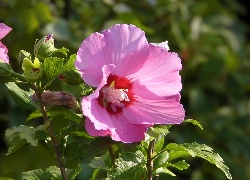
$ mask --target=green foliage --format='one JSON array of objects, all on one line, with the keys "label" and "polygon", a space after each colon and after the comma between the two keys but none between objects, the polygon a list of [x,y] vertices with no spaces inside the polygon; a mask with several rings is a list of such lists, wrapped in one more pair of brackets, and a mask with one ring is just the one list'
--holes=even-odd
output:
[{"label": "green foliage", "polygon": [[33,110],[38,109],[38,108],[34,101],[32,101],[31,96],[34,92],[35,91],[31,90],[28,92],[21,89],[13,82],[8,82],[10,83],[6,83],[6,87],[7,86],[11,96],[13,96],[12,97],[20,107],[21,107]]},{"label": "green foliage", "polygon": [[[65,108],[57,107],[48,110],[47,114],[52,120],[52,125],[57,126],[56,137],[60,142],[66,165],[74,176],[80,172],[73,168],[81,164],[103,162],[106,166],[105,170],[101,168],[84,170],[84,174],[93,174],[90,178],[95,179],[121,177],[124,172],[124,178],[134,179],[125,175],[129,172],[138,172],[138,178],[146,169],[146,151],[151,140],[155,140],[155,146],[153,155],[154,175],[160,174],[159,180],[170,178],[162,173],[182,178],[195,179],[199,175],[198,179],[224,179],[217,171],[208,166],[202,161],[198,161],[187,158],[194,156],[207,160],[221,169],[230,178],[228,171],[220,157],[206,146],[199,144],[184,144],[183,142],[200,142],[208,144],[218,152],[229,167],[234,179],[250,179],[249,168],[250,153],[248,149],[249,145],[249,120],[249,100],[248,96],[250,88],[249,83],[249,36],[249,25],[239,19],[239,15],[243,16],[247,11],[238,1],[234,0],[225,3],[216,0],[206,1],[195,1],[191,0],[183,1],[130,1],[88,1],[72,0],[69,5],[65,5],[67,1],[3,0],[0,4],[0,20],[13,28],[9,35],[2,40],[9,50],[11,68],[20,74],[13,74],[9,77],[0,76],[0,82],[6,83],[8,90],[1,86],[0,103],[0,130],[5,131],[8,127],[17,126],[10,137],[10,144],[4,144],[4,139],[0,138],[0,168],[0,177],[16,179],[10,172],[21,166],[26,173],[35,168],[34,172],[46,174],[48,164],[44,165],[40,162],[29,161],[30,156],[38,158],[38,154],[32,153],[25,156],[27,141],[34,143],[48,139],[48,135],[45,129],[36,131],[30,127],[38,127],[41,123],[41,113],[36,109],[40,108],[30,98],[34,91],[26,91],[33,87],[28,83],[16,84],[20,81],[26,82],[22,76],[22,70],[18,67],[22,61],[15,58],[21,49],[29,52],[33,52],[34,39],[54,33],[55,43],[58,47],[63,46],[67,47],[72,53],[76,53],[83,39],[93,32],[103,30],[117,23],[133,23],[145,31],[148,41],[157,43],[169,40],[170,51],[178,52],[183,64],[182,77],[183,87],[181,100],[186,111],[186,119],[182,125],[172,127],[170,135],[168,126],[157,126],[150,128],[142,144],[125,145],[115,144],[119,148],[115,153],[114,161],[116,165],[126,164],[125,168],[119,167],[116,172],[112,167],[111,162],[107,162],[108,148],[115,143],[105,138],[95,139],[87,135],[82,122],[83,118],[78,116],[79,110],[69,110]],[[62,85],[58,83],[57,76],[70,70],[74,70],[73,63],[75,56],[67,57],[68,50],[61,48],[54,51],[43,63],[44,74],[41,80],[41,90],[73,90],[79,97],[88,95],[94,90],[80,82],[80,89],[73,85]],[[43,149],[39,153],[42,157],[43,162],[50,162],[52,158],[39,143],[35,148]],[[25,121],[29,113],[30,115],[26,123],[24,135],[17,131]],[[188,168],[188,163],[196,170],[191,169],[185,176],[179,170]],[[140,156],[128,154],[137,151],[143,153],[144,159],[140,159]],[[10,70],[4,63],[2,70],[9,76]],[[17,104],[16,106],[8,96],[9,92]],[[90,175],[82,178],[81,173],[77,179],[89,179]],[[11,154],[7,156],[3,156],[7,151],[7,145]],[[54,177],[49,169],[46,177]],[[22,107],[34,111],[23,112]],[[200,128],[194,128],[188,124],[194,124]],[[24,156],[25,160],[16,160]],[[45,144],[50,146],[50,140]],[[185,158],[187,162],[178,159]],[[204,131],[199,130],[203,125]],[[55,166],[53,171],[58,172]],[[39,166],[44,166],[41,170]]]}]

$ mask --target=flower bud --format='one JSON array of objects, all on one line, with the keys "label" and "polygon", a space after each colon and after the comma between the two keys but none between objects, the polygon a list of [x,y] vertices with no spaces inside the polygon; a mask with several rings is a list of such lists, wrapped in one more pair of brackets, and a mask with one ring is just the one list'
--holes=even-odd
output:
[{"label": "flower bud", "polygon": [[54,46],[54,42],[53,35],[52,33],[49,35],[44,37],[37,42],[37,40],[34,46],[34,53],[36,57],[42,60],[43,60],[57,50]]},{"label": "flower bud", "polygon": [[18,62],[21,63],[22,63],[24,58],[31,59],[31,54],[30,53],[23,50],[22,49],[19,53],[18,57],[17,58]]},{"label": "flower bud", "polygon": [[[62,106],[65,107],[69,109],[78,107],[78,103],[75,97],[72,95],[65,92],[58,91],[56,92],[50,91],[46,91],[42,93],[41,97],[44,104],[47,108],[58,106]],[[33,94],[32,97],[33,101],[38,102],[36,94]]]},{"label": "flower bud", "polygon": [[42,69],[41,69],[39,60],[36,57],[33,63],[32,62],[32,61],[27,58],[24,58],[23,61],[22,66],[24,73],[23,73],[25,80],[32,83],[38,81],[42,75]]},{"label": "flower bud", "polygon": [[70,85],[78,85],[84,82],[83,81],[83,80],[80,74],[76,71],[72,71],[74,70],[70,71],[67,71],[62,74],[61,74],[57,77],[63,82]]}]

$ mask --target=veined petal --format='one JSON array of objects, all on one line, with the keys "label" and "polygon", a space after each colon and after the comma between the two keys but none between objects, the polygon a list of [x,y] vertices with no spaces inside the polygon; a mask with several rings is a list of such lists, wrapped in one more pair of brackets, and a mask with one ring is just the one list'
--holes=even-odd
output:
[{"label": "veined petal", "polygon": [[82,108],[83,114],[87,117],[95,124],[95,128],[98,130],[106,130],[110,127],[113,127],[112,121],[110,121],[110,116],[106,110],[98,104],[98,100],[97,99],[99,95],[99,92],[102,87],[107,84],[107,79],[111,72],[114,67],[115,69],[115,66],[111,64],[112,65],[105,65],[102,67],[102,71],[103,75],[102,79],[97,89],[90,95],[82,99]]},{"label": "veined petal", "polygon": [[113,64],[117,67],[114,70],[114,74],[125,77],[130,74],[134,73],[140,69],[146,60],[148,55],[148,43],[144,32],[140,29],[133,25],[120,24],[122,25],[116,25],[109,29],[102,32],[102,34],[98,33],[94,33],[83,42],[80,47],[77,53],[77,58],[75,64],[76,68],[82,73],[83,78],[86,83],[92,86],[97,87],[102,78],[101,68],[105,65],[109,64]]},{"label": "veined petal", "polygon": [[7,26],[3,23],[0,23],[0,40],[6,36],[6,35],[13,29]]},{"label": "veined petal", "polygon": [[[179,75],[179,71],[182,67],[180,59],[176,53],[171,53],[158,46],[150,45],[150,53],[148,59],[141,69],[137,72],[127,77],[129,79],[133,82],[133,92],[139,96],[151,99],[157,96],[171,96],[179,93],[182,87],[181,80],[181,76]],[[152,93],[152,97],[145,94]]]},{"label": "veined petal", "polygon": [[180,100],[180,96],[178,93],[177,95],[171,96],[164,99],[158,100],[152,100],[144,99],[140,97],[136,97],[136,101],[131,105],[126,108],[123,109],[123,115],[127,120],[128,121],[133,124],[151,124],[149,123],[156,124],[178,124],[182,122],[184,120],[185,112],[182,105],[181,105],[179,101]]}]

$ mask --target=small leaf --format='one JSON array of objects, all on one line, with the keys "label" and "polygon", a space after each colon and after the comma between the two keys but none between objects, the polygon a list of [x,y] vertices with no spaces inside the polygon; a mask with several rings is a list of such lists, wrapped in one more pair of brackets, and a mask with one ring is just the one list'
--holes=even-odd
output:
[{"label": "small leaf", "polygon": [[55,78],[60,74],[63,72],[63,68],[64,58],[50,57],[46,58],[45,58],[43,65],[43,68],[45,76],[47,79],[49,83],[47,84],[50,84],[54,79]]},{"label": "small leaf", "polygon": [[71,55],[69,59],[64,65],[64,71],[68,71],[76,69],[75,68],[74,63],[76,59],[76,54],[72,54],[74,55]]},{"label": "small leaf", "polygon": [[160,169],[159,167],[156,171],[156,173],[161,173],[168,174],[172,176],[176,176],[174,173],[169,170],[170,169],[160,167]]},{"label": "small leaf", "polygon": [[146,142],[150,141],[159,137],[160,135],[165,136],[169,133],[169,130],[170,126],[164,125],[155,125],[154,127],[150,127],[147,132],[145,140]]},{"label": "small leaf", "polygon": [[174,167],[180,170],[182,170],[187,169],[190,165],[185,162],[185,160],[182,160],[175,163],[171,163],[167,162],[164,164],[164,167],[168,167],[169,166]]},{"label": "small leaf", "polygon": [[201,129],[203,130],[203,128],[201,124],[197,121],[192,119],[186,119],[188,120],[184,120],[184,122],[192,123],[192,124],[197,126]]},{"label": "small leaf", "polygon": [[38,107],[35,103],[30,97],[34,92],[32,91],[28,92],[21,89],[13,82],[8,82],[10,83],[6,83],[6,85],[12,97],[19,106],[25,108],[32,110],[34,110],[38,109]]}]

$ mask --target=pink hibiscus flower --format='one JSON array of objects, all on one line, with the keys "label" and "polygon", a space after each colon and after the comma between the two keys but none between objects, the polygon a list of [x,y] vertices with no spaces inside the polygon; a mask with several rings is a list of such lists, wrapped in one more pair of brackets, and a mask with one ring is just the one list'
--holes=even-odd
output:
[{"label": "pink hibiscus flower", "polygon": [[[0,42],[0,60],[2,60],[7,63],[9,64],[9,58],[7,54],[8,52],[8,50],[4,44],[2,44],[1,40]],[[13,29],[9,27],[4,24],[5,23],[0,23],[0,40],[6,36],[6,35]]]},{"label": "pink hibiscus flower", "polygon": [[167,42],[156,44],[149,44],[143,31],[134,25],[118,24],[100,33],[94,33],[84,40],[77,53],[77,57],[75,65],[80,72],[85,82],[96,89],[92,94],[82,99],[82,112],[86,116],[85,127],[88,133],[93,136],[105,136],[110,135],[113,140],[125,142],[138,142],[143,140],[148,127],[158,124],[178,124],[182,122],[184,118],[185,112],[180,102],[180,91],[182,87],[179,71],[182,68],[181,61],[176,53],[168,52]]}]

